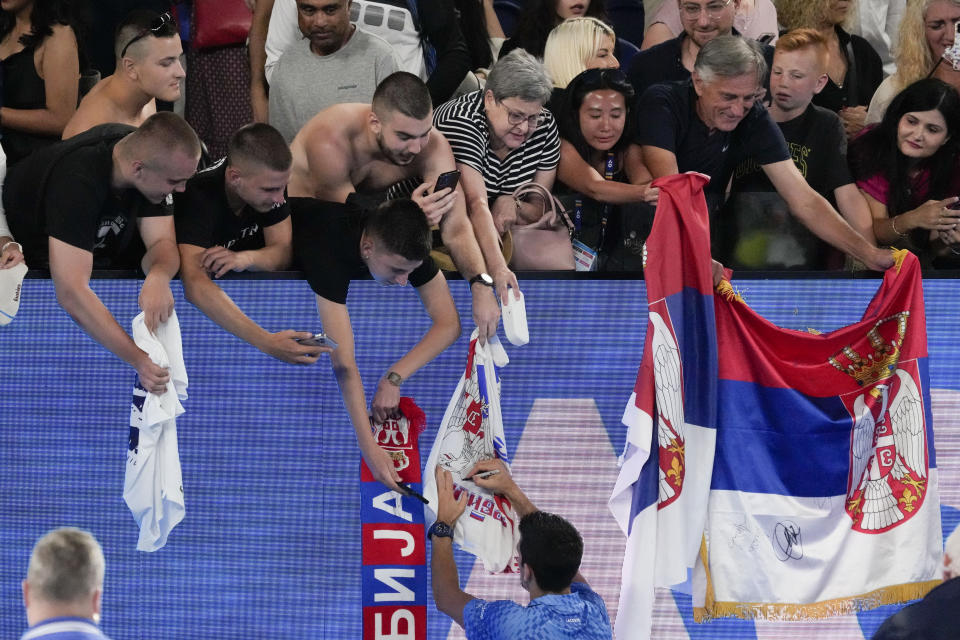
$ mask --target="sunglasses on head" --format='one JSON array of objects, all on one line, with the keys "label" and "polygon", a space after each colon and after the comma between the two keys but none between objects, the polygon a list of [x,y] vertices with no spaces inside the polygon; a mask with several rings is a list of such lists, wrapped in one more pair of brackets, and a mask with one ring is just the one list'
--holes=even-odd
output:
[{"label": "sunglasses on head", "polygon": [[168,25],[173,23],[173,19],[170,12],[165,12],[157,17],[149,27],[142,29],[125,45],[121,51],[120,57],[123,58],[130,46],[150,34],[156,35],[166,28]]}]

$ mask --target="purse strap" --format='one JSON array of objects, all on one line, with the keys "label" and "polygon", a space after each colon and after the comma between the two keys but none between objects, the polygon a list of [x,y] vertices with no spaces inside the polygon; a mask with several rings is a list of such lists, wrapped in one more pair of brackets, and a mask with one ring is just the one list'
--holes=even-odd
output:
[{"label": "purse strap", "polygon": [[541,198],[544,204],[544,212],[540,219],[533,223],[525,225],[516,225],[520,227],[553,227],[559,220],[570,232],[573,228],[573,224],[563,204],[544,186],[536,182],[531,181],[517,188],[511,196],[516,200],[521,200],[532,195]]}]

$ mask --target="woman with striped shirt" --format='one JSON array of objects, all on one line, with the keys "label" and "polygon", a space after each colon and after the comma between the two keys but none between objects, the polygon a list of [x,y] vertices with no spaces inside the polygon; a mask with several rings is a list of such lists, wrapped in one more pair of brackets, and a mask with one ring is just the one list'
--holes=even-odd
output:
[{"label": "woman with striped shirt", "polygon": [[554,118],[544,105],[551,96],[553,85],[541,62],[523,50],[515,50],[498,60],[490,72],[485,90],[470,93],[442,105],[435,110],[434,125],[450,143],[461,177],[460,183],[466,198],[467,209],[488,269],[496,284],[499,295],[503,298],[507,286],[517,288],[516,277],[508,268],[500,249],[500,236],[516,223],[519,215],[528,220],[539,217],[540,203],[515,201],[512,195],[517,188],[531,181],[539,183],[548,190],[552,189],[559,159],[560,142]]}]

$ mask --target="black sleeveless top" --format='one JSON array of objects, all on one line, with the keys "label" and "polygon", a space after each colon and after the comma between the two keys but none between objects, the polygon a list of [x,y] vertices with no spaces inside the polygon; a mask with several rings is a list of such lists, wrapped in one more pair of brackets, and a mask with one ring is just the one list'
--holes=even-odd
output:
[{"label": "black sleeveless top", "polygon": [[[21,51],[13,54],[0,62],[3,75],[2,82],[3,106],[15,109],[41,109],[46,107],[45,82],[39,77],[34,64],[35,47],[27,47]],[[2,137],[0,142],[7,157],[8,166],[14,164],[33,151],[58,141],[59,137],[29,133],[2,126],[0,130]]]}]

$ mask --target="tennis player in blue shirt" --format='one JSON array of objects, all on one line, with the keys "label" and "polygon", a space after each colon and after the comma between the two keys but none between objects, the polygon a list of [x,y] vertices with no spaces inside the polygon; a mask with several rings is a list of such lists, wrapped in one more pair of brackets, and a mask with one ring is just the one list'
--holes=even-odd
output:
[{"label": "tennis player in blue shirt", "polygon": [[[461,590],[452,547],[453,526],[466,508],[466,492],[461,494],[459,500],[454,500],[452,475],[437,466],[438,518],[427,534],[432,540],[432,575],[433,595],[437,608],[464,628],[468,640],[559,640],[568,638],[582,640],[612,640],[612,631],[604,602],[587,584],[579,572],[584,543],[577,530],[562,517],[538,510],[516,484],[500,459],[480,461],[469,474],[476,484],[509,499],[520,517],[519,529],[521,536],[519,547],[521,584],[530,594],[530,602],[526,607],[508,600],[488,601],[479,599]],[[475,475],[488,471],[497,472],[485,478]]]}]

